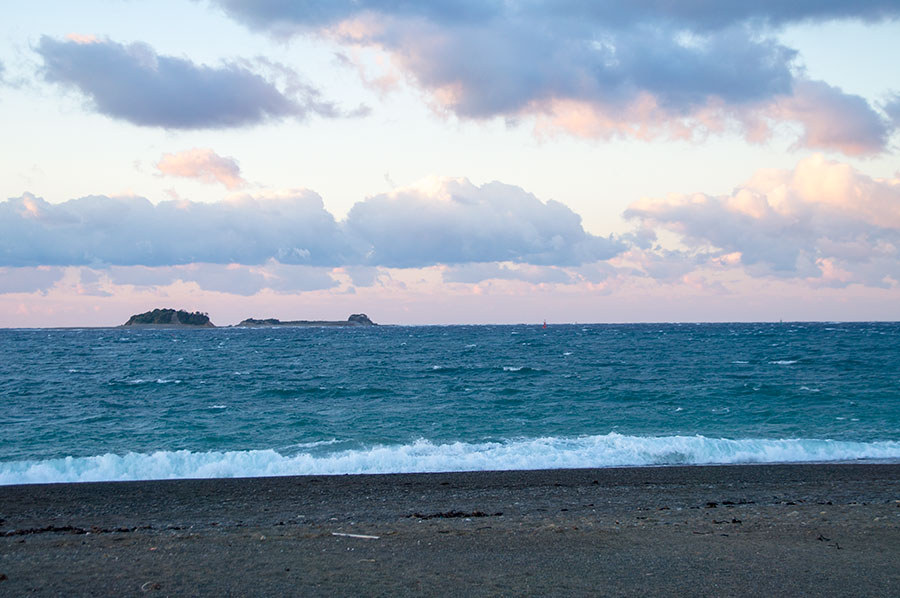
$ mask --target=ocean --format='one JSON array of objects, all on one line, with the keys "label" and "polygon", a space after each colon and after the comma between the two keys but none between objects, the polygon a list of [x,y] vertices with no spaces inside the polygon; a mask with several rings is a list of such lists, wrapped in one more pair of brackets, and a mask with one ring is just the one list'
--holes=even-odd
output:
[{"label": "ocean", "polygon": [[0,484],[187,478],[671,465],[879,460],[900,461],[900,323],[735,323],[727,324],[534,325],[311,328],[125,329],[0,329]]}]

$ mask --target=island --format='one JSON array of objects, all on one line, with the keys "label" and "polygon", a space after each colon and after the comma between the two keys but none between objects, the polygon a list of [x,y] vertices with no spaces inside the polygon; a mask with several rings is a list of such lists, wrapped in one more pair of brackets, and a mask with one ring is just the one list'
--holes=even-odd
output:
[{"label": "island", "polygon": [[273,327],[277,326],[284,327],[332,327],[377,326],[365,313],[350,315],[346,321],[301,320],[287,321],[282,321],[274,318],[260,319],[249,318],[242,321],[236,326],[245,327]]},{"label": "island", "polygon": [[157,309],[132,316],[122,327],[151,327],[170,328],[174,327],[183,328],[214,328],[215,326],[210,320],[206,313],[172,309],[168,308]]}]

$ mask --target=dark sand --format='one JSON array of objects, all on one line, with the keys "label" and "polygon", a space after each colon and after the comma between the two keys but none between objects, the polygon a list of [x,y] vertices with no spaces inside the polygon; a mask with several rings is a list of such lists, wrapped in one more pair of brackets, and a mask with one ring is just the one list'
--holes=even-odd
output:
[{"label": "dark sand", "polygon": [[[447,595],[452,596],[674,596],[900,596],[900,465],[852,464],[657,468],[275,478],[17,486],[0,487],[0,595],[343,596]],[[361,538],[334,534],[377,536]]]}]

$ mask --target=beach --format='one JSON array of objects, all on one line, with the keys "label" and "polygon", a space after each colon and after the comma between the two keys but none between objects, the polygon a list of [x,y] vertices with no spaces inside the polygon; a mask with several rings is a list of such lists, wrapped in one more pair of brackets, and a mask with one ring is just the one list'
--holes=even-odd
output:
[{"label": "beach", "polygon": [[325,595],[387,596],[418,595],[521,596],[658,595],[741,596],[746,595],[895,596],[900,579],[900,464],[806,464],[624,468],[453,473],[321,476],[0,486],[0,595],[89,596],[135,595],[182,596]]}]

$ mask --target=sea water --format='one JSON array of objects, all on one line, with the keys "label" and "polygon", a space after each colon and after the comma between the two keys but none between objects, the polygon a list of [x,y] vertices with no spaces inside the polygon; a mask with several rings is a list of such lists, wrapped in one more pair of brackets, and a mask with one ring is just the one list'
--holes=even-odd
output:
[{"label": "sea water", "polygon": [[211,477],[817,461],[900,460],[900,323],[763,323],[743,324],[538,325],[317,328],[124,329],[0,329],[0,484]]}]

